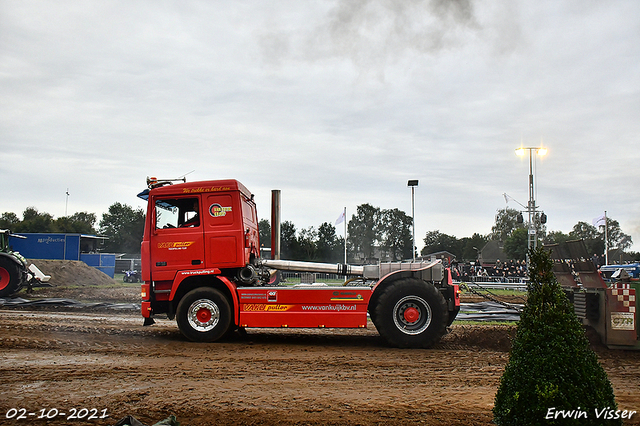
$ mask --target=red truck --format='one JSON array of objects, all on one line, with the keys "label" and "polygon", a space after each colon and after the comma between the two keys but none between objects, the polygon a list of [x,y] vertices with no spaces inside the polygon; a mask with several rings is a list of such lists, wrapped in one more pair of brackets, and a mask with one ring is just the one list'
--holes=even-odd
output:
[{"label": "red truck", "polygon": [[[450,271],[439,262],[401,262],[362,266],[289,261],[261,258],[257,214],[254,196],[237,180],[222,180],[178,183],[147,178],[148,188],[138,196],[148,200],[145,228],[142,246],[142,313],[146,325],[153,324],[153,315],[166,314],[170,320],[175,318],[182,334],[191,341],[214,342],[232,331],[258,327],[355,328],[367,327],[368,314],[381,336],[393,347],[426,348],[438,341],[455,318],[460,306],[458,286],[452,283]],[[274,283],[273,277],[278,270],[336,274],[350,278],[342,285],[310,284],[286,285]],[[279,223],[271,225],[273,230],[279,230]]]}]

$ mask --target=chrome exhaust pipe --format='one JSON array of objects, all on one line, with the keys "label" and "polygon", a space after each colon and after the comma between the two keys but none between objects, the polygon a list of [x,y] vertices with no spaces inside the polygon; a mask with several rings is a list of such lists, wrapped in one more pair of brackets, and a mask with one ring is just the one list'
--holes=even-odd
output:
[{"label": "chrome exhaust pipe", "polygon": [[263,259],[261,263],[265,267],[278,270],[301,272],[308,272],[334,274],[348,276],[364,276],[364,266],[360,266],[343,264],[338,264],[318,263],[297,261],[281,260],[271,260]]},{"label": "chrome exhaust pipe", "polygon": [[280,259],[281,233],[281,221],[280,217],[281,195],[281,190],[272,190],[271,222],[271,259]]}]

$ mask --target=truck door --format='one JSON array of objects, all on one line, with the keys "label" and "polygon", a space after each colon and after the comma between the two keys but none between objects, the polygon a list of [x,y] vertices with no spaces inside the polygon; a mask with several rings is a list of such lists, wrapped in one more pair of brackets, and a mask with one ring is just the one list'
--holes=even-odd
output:
[{"label": "truck door", "polygon": [[199,196],[173,197],[157,197],[153,199],[154,205],[154,217],[152,221],[152,236],[150,244],[150,250],[152,262],[151,267],[151,280],[156,281],[164,281],[173,280],[177,271],[184,270],[202,269],[204,265],[204,246],[202,216],[202,204]]},{"label": "truck door", "polygon": [[244,234],[241,209],[237,203],[238,193],[221,193],[219,194],[208,194],[204,197],[205,201],[204,205],[206,218],[205,222],[206,238],[206,257],[207,267],[230,268],[245,266],[244,251]]}]

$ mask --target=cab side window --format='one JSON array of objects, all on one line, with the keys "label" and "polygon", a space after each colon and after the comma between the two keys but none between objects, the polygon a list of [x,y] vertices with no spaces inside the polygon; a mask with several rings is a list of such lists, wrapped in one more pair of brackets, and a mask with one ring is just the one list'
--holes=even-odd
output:
[{"label": "cab side window", "polygon": [[191,197],[189,198],[163,198],[155,200],[155,207],[156,229],[183,228],[200,226],[200,208],[198,198]]}]

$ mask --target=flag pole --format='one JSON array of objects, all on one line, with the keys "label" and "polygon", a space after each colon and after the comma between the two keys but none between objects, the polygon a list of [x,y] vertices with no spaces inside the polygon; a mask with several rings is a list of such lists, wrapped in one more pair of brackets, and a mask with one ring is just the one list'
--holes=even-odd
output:
[{"label": "flag pole", "polygon": [[609,266],[608,257],[608,250],[609,252],[608,243],[608,228],[607,213],[605,210],[604,212],[605,228],[604,232],[605,238],[605,264]]},{"label": "flag pole", "polygon": [[346,211],[346,205],[343,212],[344,216],[344,263],[346,266],[347,262],[347,230]]}]

